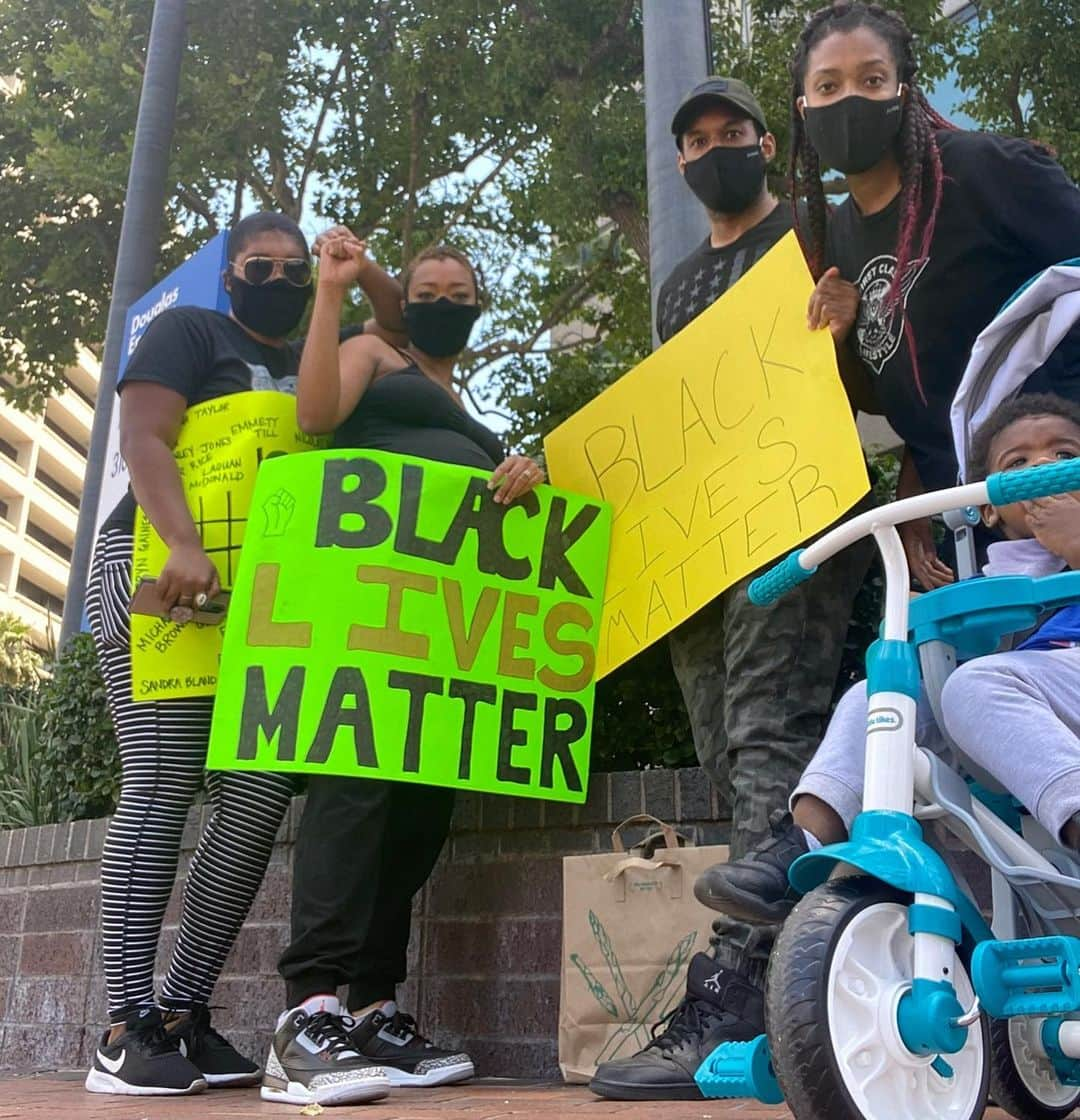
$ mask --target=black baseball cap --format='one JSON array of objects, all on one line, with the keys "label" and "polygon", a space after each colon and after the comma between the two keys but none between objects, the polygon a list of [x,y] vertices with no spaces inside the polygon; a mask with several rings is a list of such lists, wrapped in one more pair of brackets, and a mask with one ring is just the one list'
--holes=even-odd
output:
[{"label": "black baseball cap", "polygon": [[739,79],[713,76],[708,78],[689,92],[678,107],[672,122],[672,132],[678,147],[682,135],[701,111],[711,102],[720,101],[739,109],[760,126],[763,131],[768,131],[763,112],[757,100],[746,84]]}]

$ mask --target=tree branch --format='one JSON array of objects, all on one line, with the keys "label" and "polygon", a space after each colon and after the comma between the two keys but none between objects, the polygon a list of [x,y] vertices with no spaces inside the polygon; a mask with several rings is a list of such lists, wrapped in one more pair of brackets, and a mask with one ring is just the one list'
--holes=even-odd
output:
[{"label": "tree branch", "polygon": [[405,208],[402,220],[402,264],[405,265],[413,256],[413,237],[416,212],[420,157],[420,137],[421,115],[426,103],[426,95],[421,91],[417,91],[412,98],[409,116],[409,157],[406,186],[406,197]]},{"label": "tree branch", "polygon": [[1025,136],[1028,132],[1027,126],[1020,103],[1020,72],[1011,73],[1004,84],[1002,91],[1006,109],[1011,119],[1013,130],[1018,136]]},{"label": "tree branch", "polygon": [[269,165],[272,175],[271,189],[274,207],[298,221],[300,217],[300,203],[288,183],[289,171],[289,164],[285,157],[283,149],[278,146],[268,149]]},{"label": "tree branch", "polygon": [[642,211],[634,195],[622,189],[613,191],[605,192],[602,200],[607,213],[617,226],[619,231],[648,270],[650,257],[649,233],[647,217]]},{"label": "tree branch", "polygon": [[276,200],[270,188],[252,166],[250,167],[246,178],[247,184],[263,205],[269,208],[276,208]]},{"label": "tree branch", "polygon": [[242,216],[243,201],[244,191],[246,183],[246,177],[242,169],[238,169],[235,185],[232,210],[231,226],[235,226]]},{"label": "tree branch", "polygon": [[479,360],[481,364],[489,364],[511,354],[557,353],[572,349],[590,340],[583,338],[571,344],[559,344],[553,347],[537,347],[539,340],[556,326],[567,322],[570,314],[586,301],[597,279],[611,265],[617,237],[613,237],[611,246],[598,263],[579,277],[556,299],[531,335],[519,341],[494,343],[474,352],[471,357]]},{"label": "tree branch", "polygon": [[[355,77],[352,64],[351,53],[346,51],[345,76],[349,104],[354,106],[358,104],[355,92]],[[349,112],[346,116],[346,122],[353,150],[358,153],[362,150],[362,146],[356,120],[356,112]]]},{"label": "tree branch", "polygon": [[[337,61],[327,80],[320,107],[313,130],[311,140],[305,152],[297,193],[298,205],[302,208],[308,182],[320,143],[323,128],[327,117],[334,92],[346,62],[349,47],[344,47],[339,54]],[[347,40],[349,35],[348,25],[342,30]]]},{"label": "tree branch", "polygon": [[218,228],[216,220],[208,202],[199,195],[191,188],[181,185],[177,190],[177,197],[185,206],[189,210],[203,218],[209,228],[211,234],[216,233]]},{"label": "tree branch", "polygon": [[478,401],[473,391],[471,386],[467,380],[461,380],[460,385],[462,390],[469,399],[475,410],[482,415],[495,415],[508,422],[512,422],[514,418],[509,414],[503,412],[499,409],[494,407],[486,407]]},{"label": "tree branch", "polygon": [[495,138],[488,137],[470,152],[463,157],[451,164],[447,164],[431,169],[426,180],[428,184],[436,182],[448,176],[463,173],[473,161],[490,151],[495,144]]},{"label": "tree branch", "polygon": [[489,174],[475,184],[450,217],[446,219],[435,242],[443,242],[447,235],[457,224],[476,200],[480,197],[482,193],[498,176],[510,161],[516,156],[518,150],[515,146],[506,151]]},{"label": "tree branch", "polygon": [[[534,340],[524,340],[520,342],[506,342],[493,344],[476,353],[483,356],[485,365],[511,355],[521,356],[540,355],[555,355],[565,353],[596,342],[596,337],[582,334],[574,340],[546,346],[536,346]],[[549,324],[549,329],[558,324]],[[470,376],[476,371],[470,371]]]}]

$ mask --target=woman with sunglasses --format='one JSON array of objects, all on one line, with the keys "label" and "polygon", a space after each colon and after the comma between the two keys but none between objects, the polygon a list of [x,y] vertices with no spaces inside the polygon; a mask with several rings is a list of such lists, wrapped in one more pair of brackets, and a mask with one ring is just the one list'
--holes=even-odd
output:
[{"label": "woman with sunglasses", "polygon": [[[306,241],[295,221],[277,213],[257,213],[242,220],[230,233],[224,285],[230,296],[230,314],[190,306],[163,311],[145,331],[119,385],[121,449],[131,475],[131,489],[102,526],[88,588],[87,611],[104,678],[122,764],[121,796],[106,839],[101,868],[102,937],[110,1022],[95,1051],[85,1086],[93,1092],[135,1095],[185,1094],[211,1087],[257,1083],[260,1071],[211,1027],[208,1006],[212,989],[261,881],[292,787],[285,774],[212,773],[206,776],[211,811],[189,869],[176,942],[159,996],[154,993],[153,972],[163,917],[174,884],[183,829],[192,801],[202,785],[213,697],[181,698],[131,703],[130,603],[134,521],[137,503],[171,551],[157,584],[165,608],[180,622],[219,592],[219,574],[203,547],[187,505],[172,450],[188,406],[251,389],[295,392],[301,343],[286,341],[300,321],[312,292],[312,268]],[[400,286],[370,262],[359,280],[383,324],[400,325]]]},{"label": "woman with sunglasses", "polygon": [[[377,1098],[391,1086],[429,1087],[471,1078],[474,1064],[467,1054],[439,1048],[422,1036],[414,1019],[396,1006],[396,987],[405,980],[413,897],[425,884],[448,834],[455,791],[419,784],[311,774],[294,857],[292,941],[279,962],[289,1008],[279,1016],[263,1080],[262,1099],[291,1104],[346,1104]],[[425,249],[405,269],[400,310],[409,339],[399,348],[369,334],[338,343],[338,326],[345,294],[370,268],[363,244],[338,226],[321,249],[317,293],[297,387],[299,424],[310,433],[334,433],[334,447],[375,449],[468,467],[488,475],[495,502],[509,504],[545,479],[541,467],[523,455],[506,456],[500,438],[467,412],[455,385],[455,369],[481,311],[477,271],[464,253],[444,245]],[[339,1004],[337,991],[348,988],[347,1004]]]}]

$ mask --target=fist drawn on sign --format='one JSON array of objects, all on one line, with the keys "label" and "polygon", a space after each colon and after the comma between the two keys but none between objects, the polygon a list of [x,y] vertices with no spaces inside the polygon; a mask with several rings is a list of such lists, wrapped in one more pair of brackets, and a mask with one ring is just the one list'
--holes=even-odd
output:
[{"label": "fist drawn on sign", "polygon": [[262,508],[266,523],[264,537],[275,537],[284,535],[295,511],[296,503],[294,496],[284,488],[279,488],[263,503]]}]

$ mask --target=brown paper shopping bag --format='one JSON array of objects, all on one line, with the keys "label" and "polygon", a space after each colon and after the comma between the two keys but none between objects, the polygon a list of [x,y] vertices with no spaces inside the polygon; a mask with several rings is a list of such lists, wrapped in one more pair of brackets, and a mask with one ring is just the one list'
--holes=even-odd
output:
[{"label": "brown paper shopping bag", "polygon": [[[650,1041],[650,1026],[673,1008],[684,995],[687,966],[694,953],[707,949],[714,914],[699,903],[692,892],[695,878],[710,865],[727,860],[727,846],[695,847],[665,824],[647,815],[626,820],[612,833],[612,853],[564,857],[564,902],[559,1034],[559,1064],[566,1082],[588,1082],[599,1063],[634,1054]],[[642,821],[655,822],[660,832],[631,853],[626,853],[620,832],[625,825]]]}]

